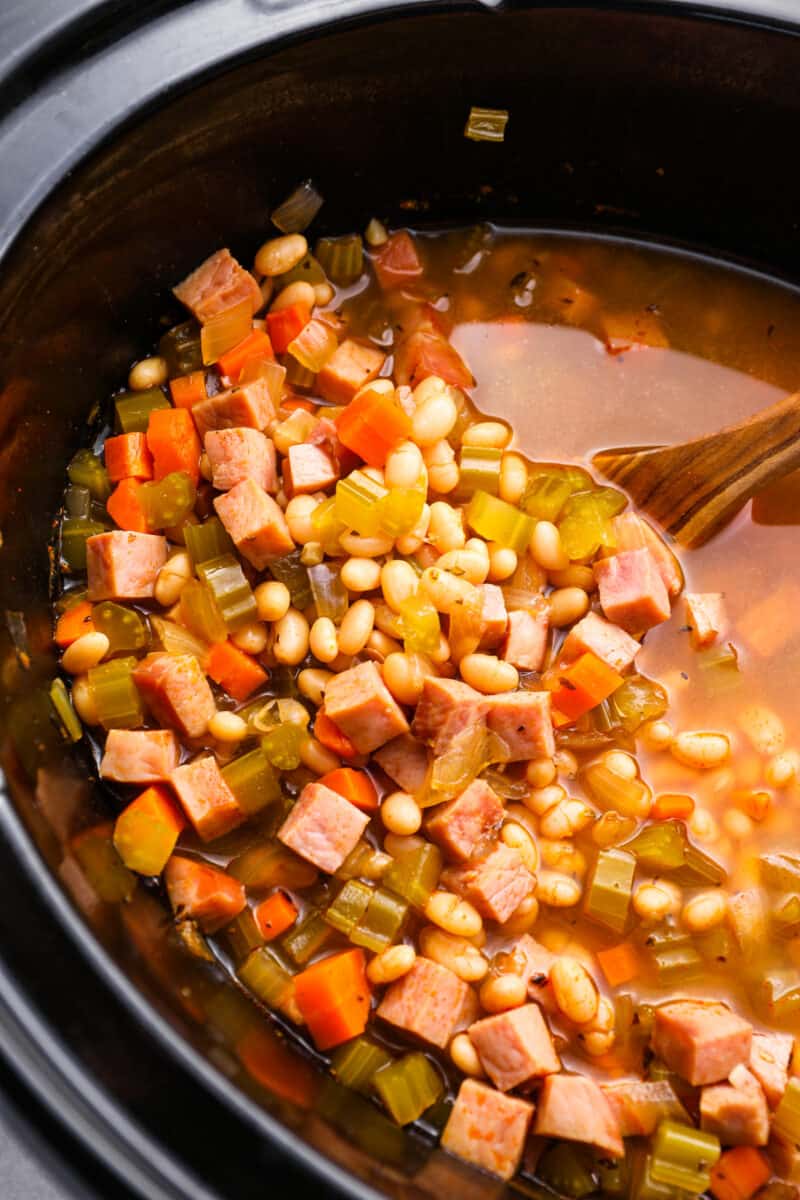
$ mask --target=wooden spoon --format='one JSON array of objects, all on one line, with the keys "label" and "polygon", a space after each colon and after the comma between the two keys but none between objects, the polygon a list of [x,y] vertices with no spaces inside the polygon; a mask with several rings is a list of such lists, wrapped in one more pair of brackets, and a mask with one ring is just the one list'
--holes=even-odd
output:
[{"label": "wooden spoon", "polygon": [[761,488],[800,465],[800,393],[796,393],[740,423],[692,441],[670,447],[634,447],[604,450],[594,455],[592,462],[606,478],[627,490],[634,502],[651,516],[682,545],[692,548],[703,544],[729,520]]}]

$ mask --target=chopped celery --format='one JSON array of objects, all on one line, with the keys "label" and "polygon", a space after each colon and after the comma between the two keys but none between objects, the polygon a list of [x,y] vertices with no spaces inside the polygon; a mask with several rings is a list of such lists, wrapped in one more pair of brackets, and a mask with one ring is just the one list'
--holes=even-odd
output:
[{"label": "chopped celery", "polygon": [[253,951],[259,949],[264,945],[264,941],[254,917],[251,909],[247,906],[237,916],[223,931],[233,959],[238,964],[244,962]]},{"label": "chopped celery", "polygon": [[635,733],[643,723],[660,718],[668,709],[668,693],[662,685],[644,676],[632,675],[627,678],[608,700],[612,722],[619,725],[629,733]]},{"label": "chopped celery", "polygon": [[138,498],[150,530],[158,530],[169,529],[180,524],[193,509],[196,498],[196,490],[191,478],[186,472],[179,471],[170,473],[160,480],[141,484],[139,489]]},{"label": "chopped celery", "polygon": [[321,542],[310,542],[303,545],[301,552],[301,561],[307,568],[320,565],[323,561],[325,556],[325,552]]},{"label": "chopped celery", "polygon": [[233,759],[222,768],[222,775],[242,810],[250,816],[279,800],[282,794],[276,774],[266,756],[261,749],[255,749],[245,754]]},{"label": "chopped celery", "polygon": [[380,1069],[373,1078],[375,1089],[394,1120],[400,1125],[406,1125],[418,1119],[424,1111],[441,1098],[444,1092],[444,1086],[441,1076],[430,1060],[422,1052],[414,1052]]},{"label": "chopped celery", "polygon": [[391,489],[380,505],[380,531],[389,537],[396,538],[411,531],[419,521],[425,504],[425,491],[418,488],[395,487]]},{"label": "chopped celery", "polygon": [[800,1143],[800,1078],[790,1078],[783,1096],[775,1112],[773,1119],[773,1127],[796,1144]]},{"label": "chopped celery", "polygon": [[646,784],[639,778],[628,779],[614,773],[603,762],[595,762],[588,765],[582,773],[582,781],[587,791],[594,800],[604,808],[614,810],[624,816],[642,818],[648,815],[651,805],[651,793]]},{"label": "chopped celery", "polygon": [[393,943],[400,935],[407,919],[409,910],[407,902],[383,887],[375,890],[370,899],[369,906],[356,927],[350,934],[350,940],[355,944],[377,953]]},{"label": "chopped celery", "polygon": [[343,886],[324,914],[324,919],[333,927],[349,937],[367,910],[374,893],[374,888],[358,879],[349,879]]},{"label": "chopped celery", "polygon": [[639,832],[632,840],[626,843],[624,849],[634,854],[640,865],[646,869],[654,872],[676,869],[684,864],[687,841],[685,827],[680,821],[670,820],[660,822],[647,827]]},{"label": "chopped celery", "polygon": [[514,506],[484,491],[477,491],[468,505],[466,512],[466,519],[471,528],[487,541],[493,541],[510,548],[521,555],[527,549],[534,527],[534,521]]},{"label": "chopped celery", "polygon": [[363,270],[363,242],[360,234],[355,233],[336,238],[320,238],[315,245],[315,255],[328,278],[338,286],[347,286],[359,278]]},{"label": "chopped celery", "polygon": [[524,512],[537,520],[545,520],[555,523],[574,489],[571,481],[567,474],[559,467],[535,469],[529,474],[527,487],[520,501],[520,506]]},{"label": "chopped celery", "polygon": [[406,652],[414,652],[424,654],[430,654],[436,651],[439,645],[441,631],[439,615],[435,607],[425,596],[419,592],[406,598],[400,605],[400,615],[402,626],[402,631]]},{"label": "chopped celery", "polygon": [[285,357],[285,380],[292,388],[310,390],[313,388],[316,376],[314,372],[304,366],[292,356]]},{"label": "chopped celery", "polygon": [[654,1135],[650,1171],[653,1180],[693,1194],[700,1194],[708,1188],[710,1181],[710,1171],[720,1157],[721,1149],[719,1140],[715,1135],[695,1129],[687,1125],[667,1120],[660,1123]]},{"label": "chopped celery", "polygon": [[77,835],[71,842],[71,848],[89,884],[100,899],[107,903],[116,903],[129,899],[136,885],[135,875],[125,867],[113,843],[113,826],[111,822],[96,826]]},{"label": "chopped celery", "polygon": [[245,885],[249,892],[258,893],[278,887],[294,890],[301,890],[314,884],[317,878],[316,868],[275,841],[250,847],[231,861],[226,869],[235,878]]},{"label": "chopped celery", "polygon": [[630,1164],[630,1191],[626,1194],[626,1200],[692,1200],[692,1194],[654,1180],[652,1173],[652,1155],[647,1152],[646,1145],[642,1143],[633,1147],[628,1153]]},{"label": "chopped celery", "polygon": [[127,657],[112,660],[92,668],[88,672],[88,684],[99,722],[105,729],[124,728],[136,728],[142,724],[144,715],[141,698],[133,678],[133,671],[136,665],[136,658]]},{"label": "chopped celery", "polygon": [[627,1156],[626,1158],[615,1162],[601,1162],[597,1165],[599,1189],[602,1196],[612,1200],[630,1200],[631,1194],[630,1164]]},{"label": "chopped celery", "polygon": [[196,525],[187,525],[184,531],[186,548],[195,566],[216,558],[233,553],[233,543],[217,516],[211,516],[201,523]]},{"label": "chopped celery", "polygon": [[697,652],[695,660],[701,672],[705,687],[710,696],[720,695],[739,687],[744,681],[744,675],[740,669],[737,649],[731,642],[724,646],[714,647]]},{"label": "chopped celery", "polygon": [[340,555],[342,551],[339,541],[340,536],[346,532],[347,526],[337,518],[336,497],[328,497],[312,511],[311,520],[316,540],[321,544],[325,553],[332,556]]},{"label": "chopped celery", "polygon": [[300,281],[307,282],[313,286],[322,283],[326,282],[325,272],[315,257],[309,253],[294,267],[275,279],[276,294],[285,287],[292,283]]},{"label": "chopped celery", "polygon": [[86,447],[77,451],[68,465],[67,471],[71,484],[87,488],[92,499],[102,502],[107,500],[111,492],[111,486],[107,471],[100,458]]},{"label": "chopped celery", "polygon": [[365,840],[358,842],[336,873],[337,879],[348,879],[362,877],[366,879],[375,880],[381,879],[393,863],[391,857],[369,845]]},{"label": "chopped celery", "polygon": [[560,1195],[578,1199],[596,1192],[598,1184],[597,1168],[591,1150],[574,1143],[557,1142],[546,1150],[538,1162],[536,1170],[537,1177]]},{"label": "chopped celery", "polygon": [[170,402],[160,387],[136,392],[125,392],[115,399],[116,429],[119,433],[141,432],[146,433],[151,412],[171,407]]},{"label": "chopped celery", "polygon": [[349,593],[340,579],[340,567],[323,562],[308,568],[308,578],[318,617],[326,617],[339,624],[347,611],[349,604]]},{"label": "chopped celery", "polygon": [[800,891],[800,859],[790,854],[776,852],[764,854],[759,857],[759,865],[760,879],[765,887],[785,892]]},{"label": "chopped celery", "polygon": [[509,119],[509,114],[507,110],[484,108],[473,106],[470,111],[464,133],[467,139],[475,141],[503,142],[505,137],[505,129]]},{"label": "chopped celery", "polygon": [[708,961],[723,963],[727,962],[734,952],[735,946],[733,935],[726,926],[722,925],[696,936],[696,945],[702,957]]},{"label": "chopped celery", "polygon": [[727,878],[727,873],[724,867],[695,846],[690,843],[686,845],[684,864],[671,873],[671,878],[680,885],[688,887],[701,886],[717,886],[725,882]]},{"label": "chopped celery", "polygon": [[269,1006],[278,1006],[292,984],[292,976],[289,970],[279,959],[272,949],[263,947],[253,951],[237,971],[238,978],[261,1000]]},{"label": "chopped celery", "polygon": [[86,543],[88,538],[104,532],[106,527],[99,522],[80,517],[68,517],[61,522],[61,553],[68,566],[74,570],[86,570]]},{"label": "chopped celery", "polygon": [[370,1041],[366,1037],[360,1036],[335,1049],[331,1057],[331,1065],[334,1076],[344,1086],[366,1094],[371,1088],[372,1081],[377,1071],[389,1065],[393,1060],[392,1055],[384,1048]]},{"label": "chopped celery", "polygon": [[94,605],[92,612],[92,621],[96,630],[106,635],[110,644],[109,653],[114,654],[121,652],[139,650],[148,643],[148,632],[145,623],[136,611],[123,605],[108,600]]},{"label": "chopped celery", "polygon": [[205,642],[210,644],[225,641],[227,637],[227,629],[210,590],[206,585],[198,580],[190,580],[181,591],[180,606],[181,618],[192,633]]},{"label": "chopped celery", "polygon": [[697,977],[702,973],[703,963],[690,935],[683,930],[668,926],[651,931],[648,935],[645,943],[661,985],[666,986],[676,983],[682,984]]},{"label": "chopped celery", "polygon": [[249,335],[252,329],[252,301],[249,296],[214,315],[202,325],[200,333],[200,345],[203,366],[213,364],[224,354],[235,347]]},{"label": "chopped celery", "polygon": [[463,446],[460,451],[459,464],[459,479],[458,492],[466,499],[470,498],[476,491],[480,490],[496,497],[499,491],[500,469],[503,451],[492,447],[470,446]]},{"label": "chopped celery", "polygon": [[778,935],[784,937],[795,937],[800,930],[800,895],[794,894],[782,898],[774,907],[772,913],[773,928]]},{"label": "chopped celery", "polygon": [[274,225],[285,234],[302,232],[309,226],[323,204],[323,198],[310,180],[305,180],[294,189],[271,213],[271,219]]},{"label": "chopped celery", "polygon": [[360,470],[355,470],[348,476],[337,483],[335,496],[336,504],[336,519],[344,524],[346,528],[355,530],[359,535],[371,537],[378,535],[381,531],[382,509],[382,502],[388,494],[387,489]]},{"label": "chopped celery", "polygon": [[281,940],[282,948],[296,964],[302,965],[308,962],[318,951],[322,949],[333,935],[333,929],[326,921],[322,913],[316,909],[310,909],[301,922],[297,924]]},{"label": "chopped celery", "polygon": [[634,817],[624,817],[613,810],[609,810],[601,815],[592,828],[592,836],[597,845],[603,848],[621,844],[635,831],[637,822]]},{"label": "chopped celery", "polygon": [[64,735],[65,739],[74,742],[80,741],[83,735],[83,728],[73,706],[65,685],[62,679],[57,678],[52,681],[49,691],[51,701],[57,722]]},{"label": "chopped celery", "polygon": [[385,886],[417,908],[423,908],[437,885],[443,864],[442,855],[438,847],[426,841],[423,845],[400,854],[391,863],[383,878]]},{"label": "chopped celery", "polygon": [[307,569],[301,561],[301,550],[295,550],[289,554],[269,561],[267,568],[274,579],[285,584],[290,593],[292,604],[295,608],[302,610],[310,604],[312,598]]},{"label": "chopped celery", "polygon": [[197,565],[196,569],[199,577],[208,587],[227,630],[233,632],[257,617],[257,607],[254,595],[240,564],[232,555],[227,554]]},{"label": "chopped celery", "polygon": [[261,738],[261,748],[269,762],[278,770],[289,771],[296,769],[301,762],[300,749],[308,735],[305,727],[292,721],[284,721],[274,726]]},{"label": "chopped celery", "polygon": [[588,882],[584,910],[587,916],[617,933],[623,933],[627,922],[636,865],[635,857],[623,850],[611,848],[599,852]]},{"label": "chopped celery", "polygon": [[365,1151],[372,1161],[407,1169],[409,1148],[404,1133],[371,1102],[356,1092],[338,1084],[329,1076],[323,1076],[315,1107],[317,1113],[342,1133],[347,1142]]},{"label": "chopped celery", "polygon": [[769,970],[758,982],[756,997],[757,1005],[770,1021],[795,1022],[800,1012],[800,982],[798,982],[796,968],[785,970]]},{"label": "chopped celery", "polygon": [[68,518],[79,518],[88,519],[91,514],[91,494],[89,488],[85,486],[71,485],[66,490],[64,496],[64,505],[65,513]]},{"label": "chopped celery", "polygon": [[338,339],[332,327],[324,321],[312,318],[303,327],[287,347],[287,353],[303,367],[315,374],[320,371],[338,349]]},{"label": "chopped celery", "polygon": [[170,377],[188,374],[201,368],[202,362],[199,327],[195,321],[188,321],[168,330],[161,338],[159,344],[159,355],[166,359]]}]

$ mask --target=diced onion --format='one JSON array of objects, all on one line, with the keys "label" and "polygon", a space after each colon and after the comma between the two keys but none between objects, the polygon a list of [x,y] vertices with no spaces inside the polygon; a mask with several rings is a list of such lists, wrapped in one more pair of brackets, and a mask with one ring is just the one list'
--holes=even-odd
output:
[{"label": "diced onion", "polygon": [[214,363],[224,354],[239,344],[251,332],[253,304],[251,298],[248,297],[217,315],[203,325],[200,337],[203,364],[208,365]]},{"label": "diced onion", "polygon": [[288,346],[288,353],[306,369],[316,374],[333,355],[338,347],[338,340],[334,331],[328,324],[319,320],[310,320]]},{"label": "diced onion", "polygon": [[301,232],[308,227],[321,208],[324,200],[311,181],[306,180],[295,188],[291,193],[271,214],[272,223],[285,234]]}]

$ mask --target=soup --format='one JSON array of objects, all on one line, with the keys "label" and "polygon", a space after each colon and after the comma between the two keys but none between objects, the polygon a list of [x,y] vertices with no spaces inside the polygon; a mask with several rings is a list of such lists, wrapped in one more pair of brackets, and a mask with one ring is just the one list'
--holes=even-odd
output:
[{"label": "soup", "polygon": [[54,631],[71,689],[55,693],[62,721],[93,746],[116,819],[80,833],[72,849],[85,868],[111,877],[122,900],[159,878],[188,954],[223,962],[255,1000],[295,1028],[338,1081],[367,1097],[400,1126],[423,1120],[449,1152],[505,1180],[520,1171],[561,1194],[653,1198],[711,1193],[719,1200],[780,1193],[798,1173],[800,1082],[794,1076],[794,1037],[800,1016],[800,861],[792,828],[800,790],[800,731],[786,699],[800,654],[793,623],[800,569],[793,561],[795,479],[761,494],[711,544],[689,553],[674,545],[590,468],[592,452],[609,445],[671,442],[711,431],[767,405],[790,389],[800,363],[798,295],[768,280],[671,250],[543,232],[492,229],[390,233],[374,220],[364,236],[319,239],[311,256],[306,238],[292,231],[263,244],[249,273],[223,249],[175,288],[194,320],[173,326],[112,401],[94,443],[71,461],[58,549],[62,584]]}]

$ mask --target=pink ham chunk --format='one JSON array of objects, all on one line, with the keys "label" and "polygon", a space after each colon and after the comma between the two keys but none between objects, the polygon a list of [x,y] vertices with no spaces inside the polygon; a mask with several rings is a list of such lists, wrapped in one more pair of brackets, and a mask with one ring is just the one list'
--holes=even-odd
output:
[{"label": "pink ham chunk", "polygon": [[750,1058],[753,1032],[752,1026],[721,1003],[709,1001],[678,1000],[662,1005],[656,1009],[652,1041],[654,1051],[671,1069],[695,1087],[724,1080],[737,1065],[746,1064]]},{"label": "pink ham chunk", "polygon": [[114,530],[89,537],[86,543],[88,587],[88,597],[91,601],[127,599],[144,599],[153,597],[157,575],[167,558],[167,540],[162,535]]},{"label": "pink ham chunk", "polygon": [[272,558],[285,556],[295,548],[283,511],[275,500],[251,479],[244,479],[224,495],[218,497],[213,501],[216,512],[240,553],[258,570],[263,570]]},{"label": "pink ham chunk", "polygon": [[530,1103],[517,1098],[506,1096],[473,1079],[464,1079],[441,1138],[441,1148],[468,1163],[504,1180],[510,1180],[519,1167],[534,1109]]},{"label": "pink ham chunk", "polygon": [[594,572],[598,583],[600,603],[606,618],[631,634],[641,634],[670,618],[670,599],[654,558],[649,549],[643,549],[620,552],[608,558],[598,560],[594,565]]},{"label": "pink ham chunk", "polygon": [[594,612],[590,612],[574,625],[568,634],[561,648],[561,658],[563,662],[570,662],[589,651],[617,672],[622,672],[632,665],[641,647],[640,643],[618,626],[613,624]]},{"label": "pink ham chunk", "polygon": [[338,870],[357,843],[368,823],[368,817],[338,793],[320,783],[306,784],[298,800],[278,832],[278,838],[302,858],[330,874]]},{"label": "pink ham chunk", "polygon": [[711,1085],[703,1088],[700,1101],[700,1124],[702,1129],[718,1136],[722,1144],[727,1146],[744,1145],[759,1146],[766,1145],[769,1135],[770,1116],[764,1092],[760,1084],[747,1068],[740,1064],[731,1073],[728,1083]]},{"label": "pink ham chunk", "polygon": [[623,1157],[625,1152],[618,1121],[608,1101],[597,1083],[584,1076],[560,1074],[546,1077],[539,1096],[534,1127],[534,1135],[582,1142],[593,1146],[603,1154],[614,1159]]},{"label": "pink ham chunk", "polygon": [[489,706],[489,700],[465,683],[457,680],[429,676],[424,679],[423,692],[417,707],[413,723],[413,731],[416,737],[430,744],[435,755],[443,755],[455,738],[465,731],[483,723]]},{"label": "pink ham chunk", "polygon": [[353,744],[360,754],[368,754],[396,737],[409,731],[408,721],[384,683],[376,664],[370,661],[358,665],[331,678],[325,691],[324,712]]},{"label": "pink ham chunk", "polygon": [[332,456],[321,446],[304,443],[290,447],[283,465],[283,475],[284,489],[288,497],[327,490],[339,477],[338,467]]},{"label": "pink ham chunk", "polygon": [[790,1034],[776,1033],[765,1034],[755,1033],[753,1037],[749,1069],[762,1086],[769,1106],[774,1109],[780,1103],[788,1083],[788,1070],[794,1047],[794,1039]]},{"label": "pink ham chunk", "polygon": [[402,734],[378,749],[373,757],[381,768],[398,787],[414,795],[422,789],[428,772],[430,759],[427,747],[410,734]]},{"label": "pink ham chunk", "polygon": [[518,691],[487,697],[487,722],[489,730],[496,734],[506,746],[509,761],[526,761],[531,759],[553,757],[555,747],[551,716],[551,702],[550,693],[546,691]]},{"label": "pink ham chunk", "polygon": [[178,797],[185,813],[200,838],[204,841],[211,841],[230,832],[245,821],[246,815],[240,807],[222,775],[215,758],[209,754],[178,767],[170,774],[170,782]]},{"label": "pink ham chunk", "polygon": [[229,923],[244,909],[246,902],[245,890],[243,885],[225,872],[209,863],[187,858],[180,855],[173,855],[168,861],[164,874],[164,880],[171,905],[178,921],[189,920],[196,922],[200,929],[207,933],[213,933]]},{"label": "pink ham chunk", "polygon": [[377,1010],[377,1015],[391,1025],[441,1049],[446,1047],[458,1025],[470,991],[468,986],[447,968],[424,957],[418,957],[409,972],[388,987]]},{"label": "pink ham chunk", "polygon": [[386,358],[385,353],[373,347],[346,337],[318,373],[315,382],[316,392],[325,399],[335,404],[347,404],[360,388],[377,377]]},{"label": "pink ham chunk", "polygon": [[275,416],[275,410],[267,380],[259,378],[201,401],[193,406],[192,412],[200,437],[204,439],[211,430],[247,428],[263,431]]},{"label": "pink ham chunk", "polygon": [[505,598],[501,588],[495,584],[483,584],[481,588],[482,598],[482,606],[480,626],[480,636],[479,651],[495,650],[502,642],[508,626],[508,614],[506,609]]},{"label": "pink ham chunk", "polygon": [[691,644],[694,649],[702,649],[712,645],[723,631],[726,624],[724,608],[724,596],[720,593],[686,593],[685,600]]},{"label": "pink ham chunk", "polygon": [[468,1033],[486,1073],[500,1091],[507,1091],[529,1080],[557,1072],[562,1068],[549,1030],[538,1004],[528,1003],[520,1007],[485,1018],[472,1025]]},{"label": "pink ham chunk", "polygon": [[613,518],[612,524],[616,540],[616,552],[645,548],[650,550],[669,596],[673,599],[679,595],[684,585],[683,573],[678,559],[663,539],[645,519],[634,512],[626,511]]},{"label": "pink ham chunk", "polygon": [[502,658],[522,671],[541,671],[547,648],[549,626],[548,614],[544,609],[536,615],[527,610],[521,609],[509,612],[506,637],[502,649]]},{"label": "pink ham chunk", "polygon": [[523,899],[531,893],[536,881],[526,867],[518,851],[500,842],[495,848],[482,858],[472,860],[463,866],[446,870],[442,881],[470,902],[484,917],[502,924],[512,916]]},{"label": "pink ham chunk", "polygon": [[168,730],[134,730],[112,729],[108,733],[99,770],[101,778],[121,783],[148,784],[165,780],[180,761],[180,748],[175,734]]},{"label": "pink ham chunk", "polygon": [[211,430],[206,434],[204,446],[211,465],[213,487],[226,492],[248,478],[267,492],[278,492],[275,444],[259,430],[247,427],[225,429]]},{"label": "pink ham chunk", "polygon": [[214,317],[246,300],[250,301],[251,312],[256,312],[264,301],[256,279],[237,262],[228,249],[221,249],[213,254],[173,289],[175,296],[186,305],[202,325]]},{"label": "pink ham chunk", "polygon": [[649,1136],[654,1133],[661,1120],[669,1119],[688,1124],[689,1118],[669,1081],[628,1081],[601,1086],[619,1124],[621,1136]]},{"label": "pink ham chunk", "polygon": [[171,726],[181,735],[190,738],[202,737],[217,709],[206,677],[194,655],[157,652],[148,655],[138,663],[133,673],[134,681],[154,716],[161,724]]},{"label": "pink ham chunk", "polygon": [[476,853],[487,836],[497,831],[503,820],[505,810],[500,799],[485,781],[476,779],[454,799],[436,808],[426,824],[426,832],[429,838],[438,844],[449,857],[461,862],[468,860]]}]

